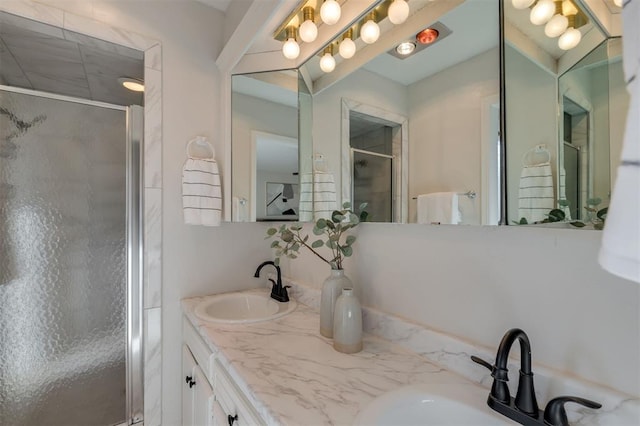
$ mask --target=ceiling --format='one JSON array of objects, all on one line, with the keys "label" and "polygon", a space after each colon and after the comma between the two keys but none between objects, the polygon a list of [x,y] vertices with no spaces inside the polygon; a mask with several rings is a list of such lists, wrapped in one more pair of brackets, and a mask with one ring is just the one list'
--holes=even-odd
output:
[{"label": "ceiling", "polygon": [[143,52],[121,46],[52,26],[0,12],[0,84],[120,105],[143,105],[143,93],[128,91],[116,80],[120,77],[128,77],[142,80],[144,76]]},{"label": "ceiling", "polygon": [[[227,11],[228,7],[232,0],[195,0],[201,3],[212,7],[223,12]],[[237,1],[241,1],[239,0],[234,0]]]}]

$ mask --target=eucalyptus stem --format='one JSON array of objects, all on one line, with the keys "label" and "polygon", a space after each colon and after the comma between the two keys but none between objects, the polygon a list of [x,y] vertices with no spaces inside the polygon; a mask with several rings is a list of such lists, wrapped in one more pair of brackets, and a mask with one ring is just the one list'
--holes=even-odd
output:
[{"label": "eucalyptus stem", "polygon": [[327,263],[330,264],[330,262],[321,255],[314,249],[305,242],[303,238],[301,238],[299,231],[296,231],[296,236],[301,244],[322,260]]}]

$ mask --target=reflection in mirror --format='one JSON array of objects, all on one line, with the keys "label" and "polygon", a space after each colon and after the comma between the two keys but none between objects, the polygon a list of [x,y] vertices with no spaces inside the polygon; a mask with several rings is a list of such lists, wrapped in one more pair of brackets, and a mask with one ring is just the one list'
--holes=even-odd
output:
[{"label": "reflection in mirror", "polygon": [[[313,57],[303,67],[313,82],[313,129],[314,151],[326,158],[329,173],[333,174],[343,201],[350,201],[355,207],[366,201],[372,222],[498,224],[499,188],[497,151],[499,143],[499,21],[498,0],[466,1],[443,14],[434,10],[442,5],[425,2],[409,2],[413,12],[405,24],[394,27],[380,22],[383,33],[378,42],[369,46],[356,39],[357,53],[352,59],[345,60],[336,55],[337,68],[331,73],[323,73],[319,66],[320,57]],[[399,55],[395,49],[403,42],[418,44],[415,36],[428,27],[438,28],[442,38],[408,55]],[[475,198],[465,195],[469,191],[479,194]]]},{"label": "reflection in mirror", "polygon": [[[298,74],[296,69],[232,76],[232,166],[233,174],[232,179],[233,215],[234,221],[279,220],[297,220],[299,212],[299,195],[283,197],[275,201],[282,214],[276,216],[267,206],[269,202],[268,197],[268,188],[268,183],[277,183],[297,190],[299,170],[298,129]],[[284,204],[291,204],[290,208],[284,208]]]},{"label": "reflection in mirror", "polygon": [[546,37],[544,26],[534,26],[529,21],[528,10],[516,10],[510,1],[505,1],[505,47],[504,51],[506,114],[507,195],[507,219],[509,224],[528,224],[544,221],[552,209],[561,209],[564,214],[564,221],[578,220],[589,223],[593,218],[593,211],[608,206],[613,170],[610,161],[616,161],[619,157],[628,100],[622,77],[620,39],[608,37],[597,23],[596,19],[585,11],[586,24],[578,28],[583,38],[575,48],[566,51],[558,48],[558,39]]}]

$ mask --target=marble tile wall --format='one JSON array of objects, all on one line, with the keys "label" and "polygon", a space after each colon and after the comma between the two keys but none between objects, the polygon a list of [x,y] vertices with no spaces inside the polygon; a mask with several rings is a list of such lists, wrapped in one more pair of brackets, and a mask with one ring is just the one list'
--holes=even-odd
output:
[{"label": "marble tile wall", "polygon": [[125,48],[143,51],[145,55],[145,65],[144,160],[144,329],[144,357],[145,367],[144,424],[148,426],[161,424],[161,360],[162,332],[161,323],[162,305],[161,294],[162,272],[162,213],[161,208],[162,196],[162,49],[158,41],[130,31],[120,29],[92,19],[28,0],[3,0],[0,4],[0,10],[12,14],[35,21],[59,27],[67,33],[71,31],[85,35],[121,45]]}]

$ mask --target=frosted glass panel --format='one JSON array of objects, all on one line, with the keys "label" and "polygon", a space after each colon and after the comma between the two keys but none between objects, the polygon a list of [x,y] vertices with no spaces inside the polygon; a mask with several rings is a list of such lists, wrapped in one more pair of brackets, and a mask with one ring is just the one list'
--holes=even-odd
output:
[{"label": "frosted glass panel", "polygon": [[392,158],[386,158],[360,152],[353,152],[353,203],[356,209],[363,203],[367,203],[366,209],[370,215],[371,221],[378,222],[393,222],[392,214],[393,204]]},{"label": "frosted glass panel", "polygon": [[125,112],[14,93],[0,91],[0,425],[108,425],[125,420],[126,282],[125,158],[126,154]]}]

